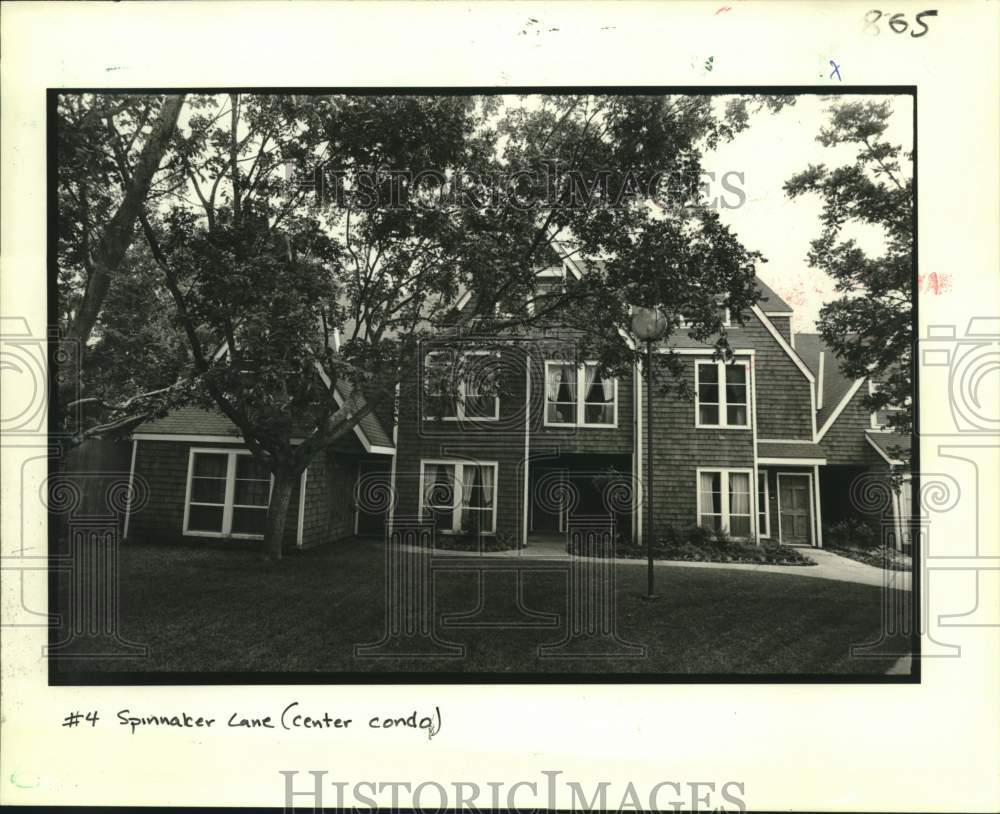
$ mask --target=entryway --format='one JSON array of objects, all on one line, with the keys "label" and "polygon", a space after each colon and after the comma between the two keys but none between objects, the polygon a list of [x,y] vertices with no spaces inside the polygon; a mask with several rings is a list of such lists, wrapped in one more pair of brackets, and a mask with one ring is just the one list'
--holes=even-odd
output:
[{"label": "entryway", "polygon": [[815,545],[812,536],[811,497],[811,475],[807,473],[783,473],[778,473],[779,543],[793,545]]}]

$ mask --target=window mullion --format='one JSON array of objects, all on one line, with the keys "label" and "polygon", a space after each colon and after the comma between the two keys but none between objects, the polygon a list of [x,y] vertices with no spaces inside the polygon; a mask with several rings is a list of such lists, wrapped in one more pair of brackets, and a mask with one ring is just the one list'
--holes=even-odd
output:
[{"label": "window mullion", "polygon": [[729,517],[729,504],[730,500],[729,487],[729,474],[727,470],[720,470],[720,491],[721,522],[721,526],[727,534],[730,528]]},{"label": "window mullion", "polygon": [[720,414],[719,419],[720,426],[728,426],[728,407],[726,395],[726,378],[725,363],[721,361],[717,363],[717,379],[719,390],[719,410]]},{"label": "window mullion", "polygon": [[222,530],[223,534],[231,534],[233,508],[235,493],[235,484],[236,452],[229,452],[227,458],[227,469]]},{"label": "window mullion", "polygon": [[452,514],[452,531],[457,533],[461,530],[462,512],[462,507],[464,503],[464,480],[463,465],[459,463],[454,465],[454,480]]}]

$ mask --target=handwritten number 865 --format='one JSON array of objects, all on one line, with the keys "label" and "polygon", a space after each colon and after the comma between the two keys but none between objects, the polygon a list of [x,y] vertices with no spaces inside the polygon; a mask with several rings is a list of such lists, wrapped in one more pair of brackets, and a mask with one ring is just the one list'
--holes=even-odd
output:
[{"label": "handwritten number 865", "polygon": [[[921,18],[939,15],[937,10],[927,10],[916,14],[914,30],[910,32],[910,36],[915,38],[924,36],[929,30],[928,26]],[[906,32],[909,27],[903,13],[896,13],[888,18],[888,26],[894,33],[901,34]],[[870,30],[876,35],[881,32],[877,23],[885,14],[879,10],[871,10],[865,16],[865,32]],[[915,26],[919,26],[923,29],[918,33]]]}]

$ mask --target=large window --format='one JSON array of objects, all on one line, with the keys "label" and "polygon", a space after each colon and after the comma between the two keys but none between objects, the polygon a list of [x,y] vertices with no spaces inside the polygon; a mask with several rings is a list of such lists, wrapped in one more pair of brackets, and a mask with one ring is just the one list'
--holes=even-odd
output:
[{"label": "large window", "polygon": [[423,461],[421,469],[421,495],[420,518],[431,517],[439,530],[452,533],[471,532],[493,533],[496,528],[496,487],[497,463],[491,462]]},{"label": "large window", "polygon": [[617,425],[617,379],[599,376],[599,366],[595,363],[578,364],[570,362],[550,361],[545,364],[546,391],[545,426],[597,426],[612,427]]},{"label": "large window", "polygon": [[749,363],[740,361],[729,363],[718,361],[704,362],[700,361],[695,364],[696,380],[696,427],[725,427],[750,428],[749,391]]},{"label": "large window", "polygon": [[490,351],[468,351],[457,357],[451,351],[434,351],[426,355],[424,371],[424,419],[495,421],[499,416],[499,378],[500,360],[497,353]]},{"label": "large window", "polygon": [[698,524],[715,532],[722,531],[734,537],[747,538],[751,537],[751,472],[742,470],[700,470],[698,472]]},{"label": "large window", "polygon": [[269,471],[245,451],[192,450],[189,459],[187,498],[185,505],[184,534],[205,536],[262,537],[265,530],[272,479]]}]

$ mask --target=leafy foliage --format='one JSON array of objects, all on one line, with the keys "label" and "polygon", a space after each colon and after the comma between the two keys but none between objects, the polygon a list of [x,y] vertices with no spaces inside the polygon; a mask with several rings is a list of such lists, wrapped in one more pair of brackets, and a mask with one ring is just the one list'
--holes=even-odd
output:
[{"label": "leafy foliage", "polygon": [[[158,410],[168,401],[214,405],[236,424],[254,455],[276,474],[266,536],[277,557],[291,484],[314,457],[394,398],[396,385],[406,380],[422,341],[444,334],[459,342],[524,330],[556,318],[579,338],[579,350],[612,374],[631,367],[638,351],[621,338],[629,326],[629,305],[659,306],[667,313],[670,331],[682,329],[728,353],[722,305],[738,316],[757,298],[753,278],[761,254],[747,250],[700,198],[697,182],[702,151],[746,127],[749,111],[788,104],[787,98],[740,97],[721,110],[710,97],[624,96],[463,97],[232,94],[188,97],[164,170],[166,179],[147,199],[138,219],[148,254],[161,274],[146,303],[161,307],[164,290],[171,304],[169,325],[156,317],[149,324],[171,349],[176,332],[185,338],[188,369],[168,364],[161,372],[177,377],[171,392],[152,401]],[[100,159],[86,173],[104,181],[110,199],[97,214],[67,207],[64,260],[67,270],[80,265],[72,247],[84,239],[88,222],[104,218],[116,193],[107,178],[129,179],[138,160],[121,139],[71,120],[73,156],[95,142]],[[570,258],[588,272],[555,296],[539,297],[537,271]],[[148,99],[128,103],[137,128],[145,118]],[[474,308],[456,314],[455,302],[465,291],[475,292]],[[70,304],[82,280],[69,273],[63,289]],[[656,363],[677,373],[680,360],[666,353]]]},{"label": "leafy foliage", "polygon": [[[883,138],[893,112],[891,102],[836,102],[831,109],[831,122],[817,138],[825,146],[852,145],[857,151],[855,163],[832,169],[817,164],[789,179],[784,189],[792,199],[807,194],[818,194],[823,201],[822,232],[812,243],[808,262],[832,277],[841,296],[821,309],[819,328],[825,342],[838,355],[843,372],[853,378],[869,377],[881,385],[876,393],[865,397],[866,406],[873,411],[889,407],[900,408],[889,413],[888,426],[904,434],[912,430],[912,261],[914,226],[912,156]],[[854,239],[843,236],[851,223],[878,226],[885,238],[884,253],[871,257]]]}]

